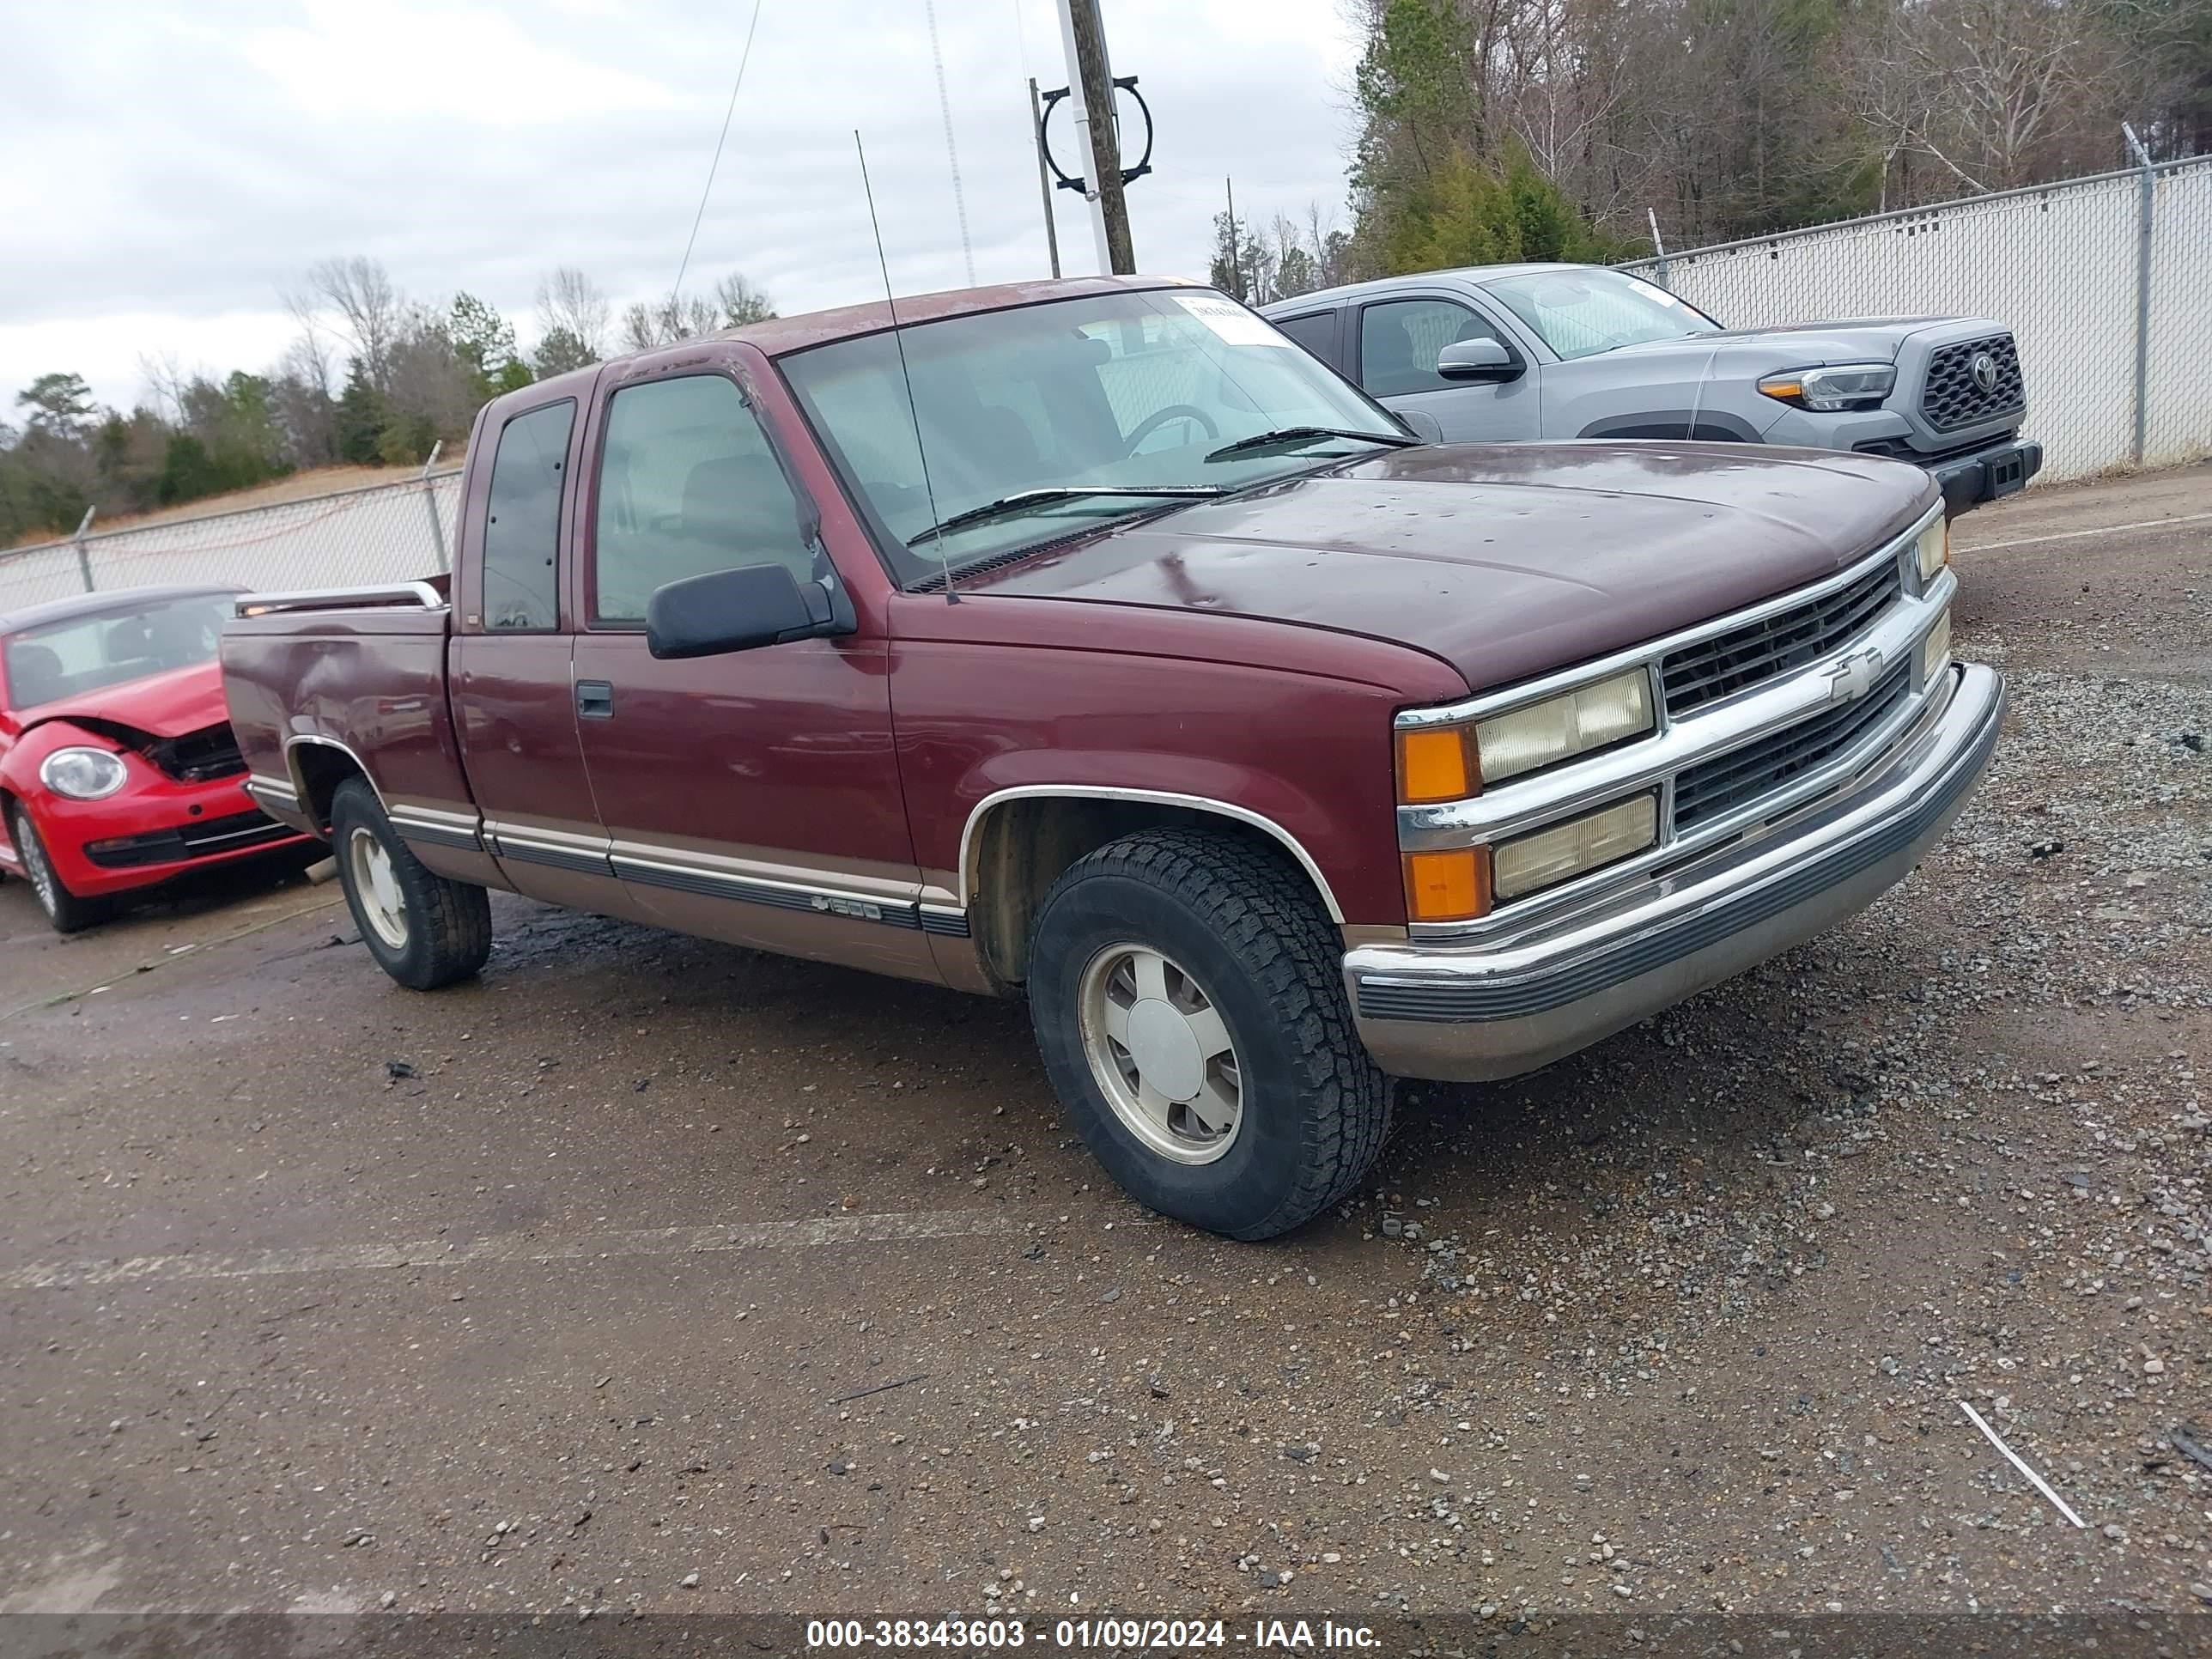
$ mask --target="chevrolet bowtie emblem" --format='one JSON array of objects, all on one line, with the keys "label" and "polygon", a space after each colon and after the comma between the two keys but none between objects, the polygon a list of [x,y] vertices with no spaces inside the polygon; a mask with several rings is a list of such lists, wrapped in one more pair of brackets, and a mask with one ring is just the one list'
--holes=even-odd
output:
[{"label": "chevrolet bowtie emblem", "polygon": [[1845,659],[1830,671],[1829,701],[1832,703],[1848,702],[1863,697],[1870,690],[1881,672],[1884,659],[1880,650],[1869,649]]}]

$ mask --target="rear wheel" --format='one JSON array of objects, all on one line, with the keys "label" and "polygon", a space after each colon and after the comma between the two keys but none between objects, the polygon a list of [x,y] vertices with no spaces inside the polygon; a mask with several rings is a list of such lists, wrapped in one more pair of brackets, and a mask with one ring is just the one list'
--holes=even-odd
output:
[{"label": "rear wheel", "polygon": [[61,934],[75,933],[106,921],[114,914],[115,907],[112,900],[80,896],[70,892],[53,866],[49,854],[27,808],[18,803],[11,811],[11,836],[27,879],[53,930]]},{"label": "rear wheel", "polygon": [[1341,983],[1339,937],[1309,884],[1285,860],[1231,836],[1177,829],[1140,832],[1109,844],[1072,866],[1048,893],[1034,927],[1029,987],[1033,1026],[1056,1093],[1091,1151],[1129,1193],[1151,1208],[1226,1237],[1255,1241],[1287,1231],[1352,1194],[1378,1154],[1389,1123],[1389,1084],[1358,1042]]},{"label": "rear wheel", "polygon": [[427,992],[477,974],[489,956],[491,933],[488,896],[483,888],[441,877],[428,869],[394,831],[374,793],[362,779],[349,779],[339,786],[332,799],[331,816],[333,849],[343,889],[364,945],[387,975],[402,985]]}]

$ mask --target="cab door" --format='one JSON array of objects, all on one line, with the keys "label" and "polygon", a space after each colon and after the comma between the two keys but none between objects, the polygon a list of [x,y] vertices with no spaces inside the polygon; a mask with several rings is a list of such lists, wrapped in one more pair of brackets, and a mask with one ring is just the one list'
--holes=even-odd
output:
[{"label": "cab door", "polygon": [[672,928],[759,948],[931,980],[939,977],[921,925],[920,886],[892,745],[888,641],[864,631],[683,660],[657,660],[648,649],[643,619],[653,592],[671,581],[738,566],[781,562],[802,580],[836,576],[803,501],[746,394],[728,371],[694,366],[624,384],[594,411],[580,548],[574,672],[581,747],[616,872],[640,913]]},{"label": "cab door", "polygon": [[[1538,372],[1509,329],[1468,301],[1438,295],[1392,298],[1360,306],[1354,331],[1358,356],[1358,382],[1367,393],[1395,410],[1425,412],[1438,421],[1445,441],[1489,441],[1533,439],[1541,434]],[[1497,339],[1522,370],[1514,379],[1496,382],[1468,383],[1448,380],[1437,373],[1437,359],[1445,345],[1475,338]]]},{"label": "cab door", "polygon": [[572,684],[573,624],[562,605],[563,530],[573,507],[574,459],[580,435],[578,402],[573,396],[517,410],[476,440],[495,447],[487,483],[464,505],[461,613],[451,647],[449,690],[465,773],[483,820],[481,836],[506,879],[519,893],[562,905],[623,914],[623,893],[613,873],[579,741]]}]

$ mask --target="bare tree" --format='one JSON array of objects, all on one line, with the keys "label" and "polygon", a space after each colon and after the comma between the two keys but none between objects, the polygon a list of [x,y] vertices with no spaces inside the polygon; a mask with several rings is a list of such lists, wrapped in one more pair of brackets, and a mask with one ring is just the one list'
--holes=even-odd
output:
[{"label": "bare tree", "polygon": [[184,393],[192,377],[185,370],[182,362],[173,348],[138,353],[136,363],[156,413],[175,425],[183,421]]},{"label": "bare tree", "polygon": [[723,325],[720,313],[711,301],[696,295],[685,299],[672,295],[655,306],[635,301],[623,313],[621,327],[622,344],[626,351],[645,351],[712,332]]},{"label": "bare tree", "polygon": [[325,259],[310,267],[299,288],[279,291],[293,313],[318,319],[332,317],[332,326],[350,348],[369,383],[381,392],[389,389],[392,352],[406,325],[408,307],[380,262],[365,255]]},{"label": "bare tree", "polygon": [[391,349],[389,395],[393,410],[402,415],[419,418],[438,436],[465,431],[479,403],[467,368],[456,351],[449,328],[437,314],[422,310],[406,316]]},{"label": "bare tree", "polygon": [[2018,3],[2016,0],[1942,0],[1911,15],[1906,46],[1925,86],[1916,136],[1919,145],[1974,189],[2006,189],[2080,168],[2085,129],[2094,126],[2100,148],[2108,147],[2112,112],[2125,106],[2132,83],[2143,65],[2102,26],[2100,14],[2081,3]]},{"label": "bare tree", "polygon": [[313,330],[303,330],[282,356],[271,378],[270,406],[283,438],[287,459],[296,467],[327,465],[337,459],[337,427],[333,391],[333,369],[326,342]]},{"label": "bare tree", "polygon": [[765,291],[753,285],[742,272],[732,271],[719,281],[714,289],[714,300],[721,313],[721,326],[736,327],[771,319],[777,315],[772,301]]},{"label": "bare tree", "polygon": [[587,355],[587,361],[596,361],[606,356],[611,307],[605,295],[588,275],[574,266],[556,266],[539,281],[536,295],[537,314],[541,337],[562,332]]}]

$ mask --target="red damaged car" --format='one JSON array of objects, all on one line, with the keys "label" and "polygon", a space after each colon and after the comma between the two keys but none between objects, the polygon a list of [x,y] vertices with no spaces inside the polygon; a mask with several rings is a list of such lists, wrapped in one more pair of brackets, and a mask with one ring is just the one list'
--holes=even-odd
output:
[{"label": "red damaged car", "polygon": [[191,872],[310,842],[264,814],[241,788],[246,772],[228,720],[216,652],[222,624],[234,608],[237,589],[202,586],[149,587],[90,593],[0,617],[0,870],[27,878],[54,928],[70,933],[106,919],[120,897]]}]

